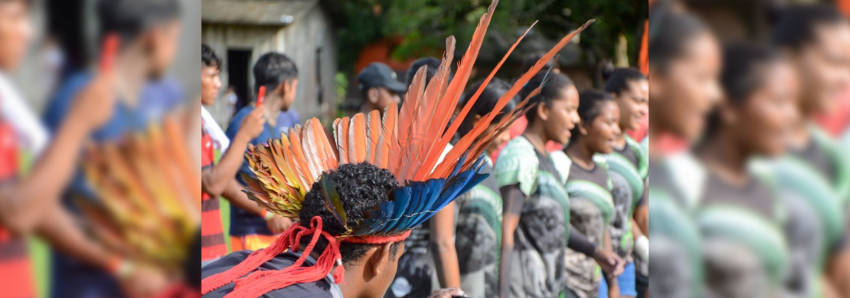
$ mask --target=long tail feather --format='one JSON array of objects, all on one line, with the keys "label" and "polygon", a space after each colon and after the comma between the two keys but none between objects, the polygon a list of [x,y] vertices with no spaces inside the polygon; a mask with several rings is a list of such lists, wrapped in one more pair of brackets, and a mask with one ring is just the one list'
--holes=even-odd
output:
[{"label": "long tail feather", "polygon": [[[475,102],[491,80],[513,51],[533,27],[537,23],[535,22],[526,30],[508,50],[501,60],[494,68],[488,76],[482,83],[474,95],[468,99],[461,112],[457,115],[456,119],[464,119]],[[444,147],[451,139],[456,132],[462,120],[458,121],[454,121],[452,124],[439,139],[436,146],[439,147]],[[431,154],[426,159],[424,168],[431,168],[441,156],[437,154]],[[422,179],[427,175],[431,174],[433,172],[420,171],[414,179]]]},{"label": "long tail feather", "polygon": [[[564,47],[574,36],[582,31],[595,20],[590,20],[576,30],[566,36],[545,55],[530,69],[516,81],[509,91],[502,96],[494,107],[494,111],[500,111],[523,87],[532,77],[544,67],[546,63]],[[461,139],[447,155],[445,160],[449,161],[456,160],[469,146],[478,135],[474,133],[469,133]],[[481,119],[473,130],[480,134],[483,128],[487,127],[496,115],[492,113]],[[451,166],[451,163],[444,163],[438,166],[430,177],[442,177],[439,175],[444,175]],[[465,107],[463,111],[458,116],[460,120],[469,110]],[[456,131],[457,127],[453,123],[451,130]]]}]

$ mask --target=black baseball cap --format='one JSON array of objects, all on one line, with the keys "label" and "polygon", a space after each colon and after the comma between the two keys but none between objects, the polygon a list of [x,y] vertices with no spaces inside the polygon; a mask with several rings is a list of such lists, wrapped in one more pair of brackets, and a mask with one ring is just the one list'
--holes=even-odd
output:
[{"label": "black baseball cap", "polygon": [[358,80],[360,90],[367,90],[374,87],[383,87],[394,92],[399,93],[405,92],[407,90],[407,86],[403,83],[398,81],[396,74],[390,67],[383,63],[377,62],[373,62],[363,69],[357,77],[357,82]]}]

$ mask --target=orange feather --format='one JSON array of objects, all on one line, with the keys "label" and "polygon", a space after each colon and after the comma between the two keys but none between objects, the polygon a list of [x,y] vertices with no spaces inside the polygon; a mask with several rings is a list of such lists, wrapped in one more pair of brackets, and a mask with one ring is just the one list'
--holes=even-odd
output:
[{"label": "orange feather", "polygon": [[334,144],[337,155],[335,155],[340,157],[339,162],[341,164],[343,164],[343,160],[339,154],[340,153],[339,148],[339,133],[338,135],[339,129],[339,123],[341,122],[341,118],[336,118],[333,123],[332,125],[333,131],[332,130],[333,136]]},{"label": "orange feather", "polygon": [[341,120],[335,132],[337,139],[337,144],[339,156],[339,164],[345,164],[350,163],[348,146],[349,144],[348,138],[349,134],[349,124],[350,120],[348,116],[341,119]]},{"label": "orange feather", "polygon": [[[481,85],[476,93],[466,102],[463,111],[455,119],[463,119],[484,89],[516,47],[536,23],[535,21],[517,40],[508,50],[501,60],[491,72]],[[441,156],[443,152],[432,152],[425,158],[423,168],[429,171],[419,171],[413,179],[421,179],[432,173],[432,169]],[[436,148],[444,148],[451,138],[456,132],[459,126],[462,121],[454,121],[450,127],[444,131],[439,131],[443,133],[442,137],[436,138]],[[447,104],[443,105],[446,109],[457,106],[457,101],[459,100],[459,96],[453,93],[450,98],[454,98],[451,105]],[[436,115],[447,115],[451,115],[451,110],[445,110],[440,112]],[[446,116],[445,122],[448,122],[448,116]],[[482,22],[485,21],[484,16],[482,16]],[[491,5],[491,11],[495,7]],[[485,20],[489,23],[489,19]],[[482,24],[479,25],[479,29],[482,25]],[[480,36],[483,40],[483,35]]]},{"label": "orange feather", "polygon": [[408,148],[408,143],[410,138],[412,123],[415,119],[415,112],[419,107],[419,98],[423,95],[425,84],[426,69],[422,66],[416,73],[413,78],[411,86],[408,88],[407,99],[399,114],[397,126],[397,137],[396,142],[391,143],[391,147],[388,164],[390,171],[395,174],[399,181],[403,181],[399,175],[405,152]]},{"label": "orange feather", "polygon": [[307,121],[303,129],[301,137],[303,151],[311,171],[316,177],[320,175],[325,170],[323,165],[324,151],[319,148],[316,137],[313,133],[313,125],[312,121]]},{"label": "orange feather", "polygon": [[[289,161],[286,166],[291,166],[290,170],[299,180],[302,186],[301,188],[307,187],[311,186],[313,182],[312,179],[308,179],[309,175],[304,175],[303,171],[299,169],[301,168],[300,163],[296,158],[290,142],[289,137],[282,137],[281,140],[281,145],[284,156],[285,159]],[[302,196],[307,192],[302,190]]]},{"label": "orange feather", "polygon": [[381,116],[379,110],[374,110],[369,113],[367,120],[367,133],[368,141],[366,161],[369,163],[374,164],[375,156],[377,151],[378,143],[381,133]]},{"label": "orange feather", "polygon": [[331,145],[329,140],[325,133],[324,129],[320,122],[316,117],[311,119],[313,129],[313,133],[317,140],[317,145],[320,146],[324,153],[323,161],[325,165],[325,169],[334,169],[338,168],[338,162],[334,150]]},{"label": "orange feather", "polygon": [[397,104],[392,103],[385,108],[385,109],[382,121],[382,129],[377,151],[375,155],[375,165],[380,168],[387,168],[390,149],[395,139],[396,135],[397,113],[398,115]]},{"label": "orange feather", "polygon": [[289,137],[290,145],[291,150],[293,154],[293,159],[296,163],[298,169],[298,173],[304,177],[307,182],[308,187],[314,182],[317,175],[312,173],[304,154],[302,148],[302,144],[300,136],[301,134],[301,126],[297,124],[290,129]]},{"label": "orange feather", "polygon": [[351,120],[349,136],[349,161],[352,163],[361,163],[365,161],[366,157],[366,142],[367,142],[365,133],[365,121],[363,113],[355,114]]}]

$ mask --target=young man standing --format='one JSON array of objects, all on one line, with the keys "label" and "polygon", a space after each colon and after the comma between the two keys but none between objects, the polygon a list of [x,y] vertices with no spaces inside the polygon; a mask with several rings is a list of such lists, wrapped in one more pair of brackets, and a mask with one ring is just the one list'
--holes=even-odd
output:
[{"label": "young man standing", "polygon": [[[243,120],[249,117],[262,117],[266,121],[261,131],[247,143],[257,146],[266,144],[270,139],[280,138],[280,134],[275,128],[279,113],[288,110],[294,101],[298,82],[298,74],[297,67],[291,59],[282,53],[272,52],[260,56],[253,69],[255,81],[255,91],[258,92],[260,87],[264,87],[266,91],[262,106],[257,107],[247,106],[238,111],[231,121],[226,131],[227,136],[234,141],[242,128]],[[291,224],[291,220],[266,212],[262,216],[254,212],[235,206],[231,211],[231,224],[230,231],[232,251],[245,250],[254,250],[265,248],[275,240],[275,235],[284,232]],[[253,175],[247,164],[243,163],[238,172],[236,179],[244,185],[241,174]]]},{"label": "young man standing", "polygon": [[360,112],[365,114],[373,110],[377,110],[382,113],[387,105],[391,103],[400,103],[400,98],[399,94],[404,92],[408,89],[405,84],[398,81],[395,73],[388,65],[378,62],[373,62],[361,71],[357,78],[363,99],[361,105]]},{"label": "young man standing", "polygon": [[[202,258],[202,266],[211,262],[225,255],[227,251],[225,244],[218,197],[222,196],[229,201],[232,205],[261,217],[266,216],[267,211],[248,198],[242,187],[234,177],[243,163],[243,154],[249,142],[257,137],[264,130],[265,120],[262,109],[256,109],[242,119],[239,130],[233,140],[227,139],[212,117],[203,117],[202,146]],[[221,62],[212,49],[206,45],[202,43],[202,92],[201,101],[204,106],[209,106],[215,103],[221,84],[219,77]],[[221,158],[216,165],[214,149],[219,149],[222,154]],[[204,107],[203,116],[210,115]],[[220,135],[223,139],[215,140],[215,135]],[[270,226],[276,221],[269,221]]]}]

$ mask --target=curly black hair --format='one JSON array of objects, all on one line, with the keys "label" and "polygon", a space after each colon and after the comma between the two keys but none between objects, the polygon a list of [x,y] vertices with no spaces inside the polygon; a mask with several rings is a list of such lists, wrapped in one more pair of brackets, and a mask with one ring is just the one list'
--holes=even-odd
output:
[{"label": "curly black hair", "polygon": [[[393,174],[388,170],[379,168],[367,163],[345,164],[335,170],[327,172],[327,178],[333,180],[342,201],[347,217],[347,223],[349,227],[353,227],[366,218],[366,214],[375,207],[389,199],[390,192],[400,186]],[[339,222],[325,205],[323,194],[318,180],[306,195],[299,216],[300,221],[307,225],[314,216],[321,216],[323,223],[323,231],[335,236],[342,234],[346,231],[343,224]],[[344,263],[360,259],[373,244],[360,244],[341,242],[340,247],[340,252]],[[327,245],[327,241],[321,237],[313,250],[318,252],[323,251]],[[394,243],[391,247],[390,258],[395,258],[400,243]],[[310,239],[305,237],[302,241],[302,245],[309,243]]]}]

